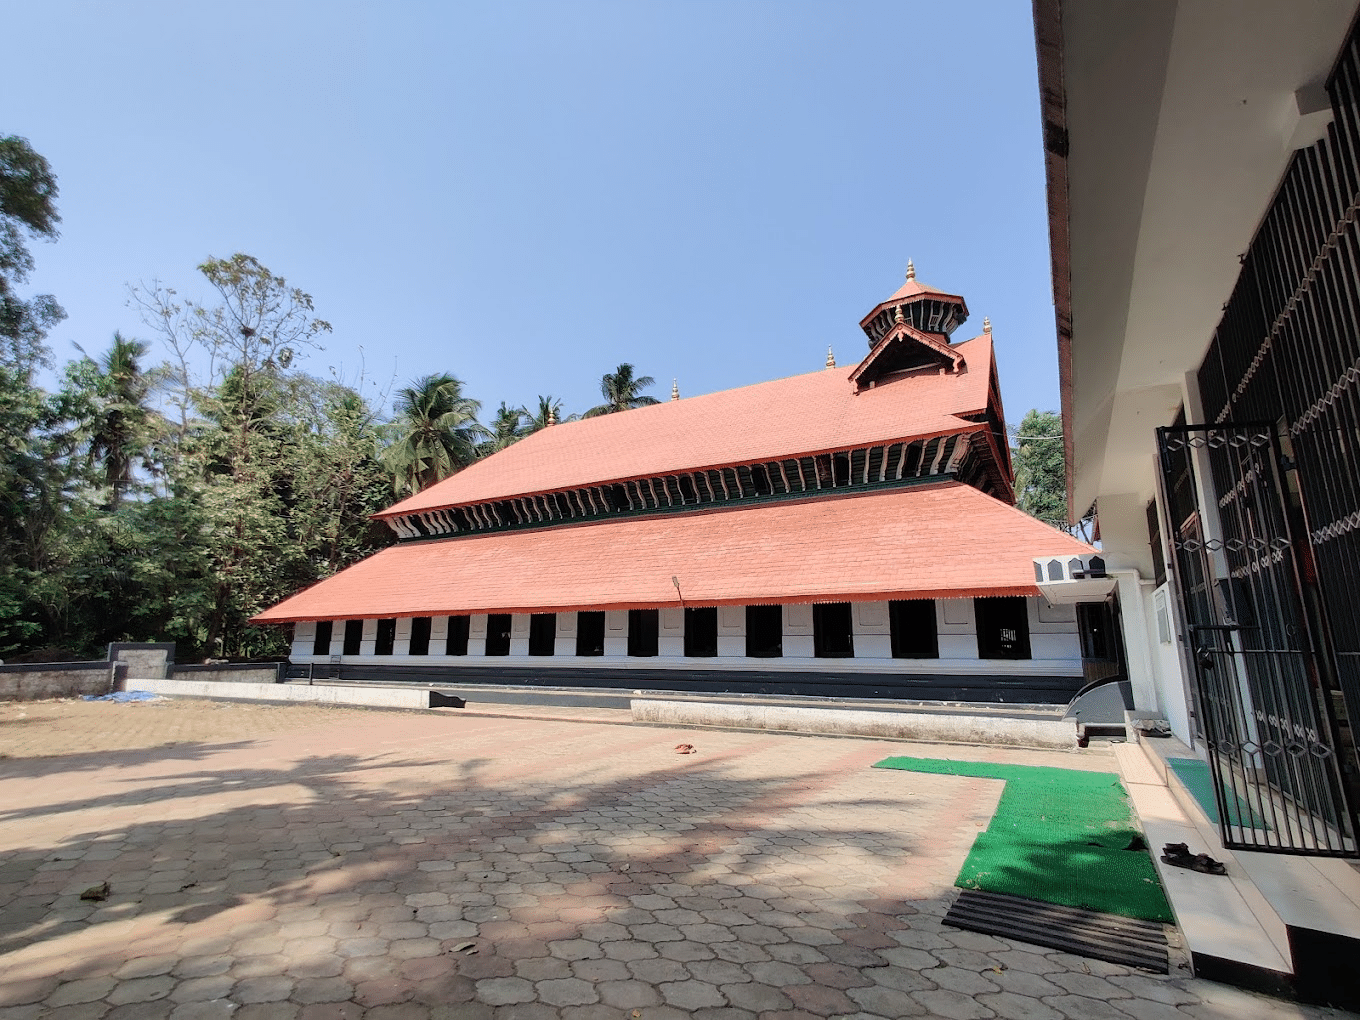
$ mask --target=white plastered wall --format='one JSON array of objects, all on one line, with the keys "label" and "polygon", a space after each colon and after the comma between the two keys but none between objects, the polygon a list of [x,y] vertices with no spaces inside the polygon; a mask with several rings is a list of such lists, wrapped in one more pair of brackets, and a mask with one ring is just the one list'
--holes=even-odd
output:
[{"label": "white plastered wall", "polygon": [[[471,615],[467,656],[445,656],[448,617],[432,619],[429,655],[409,656],[410,620],[399,619],[393,656],[374,655],[377,620],[365,620],[362,654],[342,658],[348,664],[401,665],[452,665],[482,660],[499,664],[532,665],[546,669],[572,666],[662,668],[680,665],[718,669],[750,669],[796,671],[841,670],[872,673],[1023,676],[1081,676],[1081,664],[1074,609],[1069,606],[1052,606],[1040,597],[1027,599],[1032,656],[1027,660],[980,660],[972,599],[936,600],[936,616],[940,656],[934,659],[892,659],[889,606],[886,601],[854,603],[852,609],[853,659],[819,659],[814,656],[813,606],[808,604],[783,605],[783,657],[774,659],[745,657],[745,606],[718,606],[718,656],[688,659],[684,655],[684,609],[675,606],[659,610],[657,657],[629,657],[627,610],[606,612],[604,656],[576,656],[577,613],[557,613],[553,656],[528,656],[529,614],[512,615],[510,655],[486,657],[487,614]],[[329,661],[330,655],[313,655],[314,625],[297,625],[292,660],[301,663]],[[332,653],[338,650],[343,639],[344,621],[334,622]]]}]

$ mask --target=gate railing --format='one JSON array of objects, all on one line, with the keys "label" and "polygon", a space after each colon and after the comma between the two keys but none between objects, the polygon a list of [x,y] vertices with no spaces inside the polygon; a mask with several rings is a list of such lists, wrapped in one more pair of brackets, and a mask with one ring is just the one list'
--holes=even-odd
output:
[{"label": "gate railing", "polygon": [[1196,695],[1223,844],[1227,848],[1326,856],[1357,856],[1356,819],[1341,782],[1336,724],[1329,689],[1336,674],[1307,610],[1279,468],[1279,448],[1272,424],[1175,425],[1158,430],[1159,454],[1168,489],[1188,485],[1197,498],[1177,504],[1190,509],[1183,519],[1168,522],[1176,586],[1194,664]]}]

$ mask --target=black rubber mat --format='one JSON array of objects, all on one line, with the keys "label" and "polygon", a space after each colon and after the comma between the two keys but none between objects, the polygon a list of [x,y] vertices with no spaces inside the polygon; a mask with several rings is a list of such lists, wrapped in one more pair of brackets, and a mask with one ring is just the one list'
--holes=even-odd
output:
[{"label": "black rubber mat", "polygon": [[1160,973],[1168,973],[1168,953],[1164,928],[1161,924],[1000,894],[964,889],[942,922],[959,928],[1060,950],[1069,953]]}]

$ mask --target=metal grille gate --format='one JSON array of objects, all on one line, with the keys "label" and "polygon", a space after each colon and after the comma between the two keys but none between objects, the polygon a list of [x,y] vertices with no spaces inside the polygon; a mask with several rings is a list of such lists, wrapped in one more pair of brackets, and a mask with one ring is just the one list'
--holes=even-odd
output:
[{"label": "metal grille gate", "polygon": [[[1208,753],[1223,844],[1228,848],[1332,856],[1357,856],[1356,819],[1343,787],[1331,696],[1334,672],[1315,617],[1307,602],[1299,561],[1308,557],[1307,541],[1287,500],[1280,447],[1273,424],[1226,424],[1175,426],[1158,429],[1159,453],[1168,493],[1179,493],[1169,535],[1195,670],[1198,707]],[[1207,506],[1192,493],[1204,493],[1215,502]]]}]

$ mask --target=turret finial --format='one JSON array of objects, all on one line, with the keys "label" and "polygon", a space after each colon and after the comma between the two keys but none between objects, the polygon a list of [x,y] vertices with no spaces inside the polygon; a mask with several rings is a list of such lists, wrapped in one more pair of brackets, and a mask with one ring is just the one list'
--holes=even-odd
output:
[{"label": "turret finial", "polygon": [[989,317],[984,316],[983,325],[983,333],[990,334],[992,330],[991,322]]},{"label": "turret finial", "polygon": [[906,274],[906,278],[908,281],[915,280],[916,277],[916,273],[913,261],[909,257]]},{"label": "turret finial", "polygon": [[836,362],[832,347],[829,344],[824,368],[831,369],[836,367]]},{"label": "turret finial", "polygon": [[673,383],[671,393],[671,401],[678,401],[680,398],[678,387],[678,379],[673,377]]},{"label": "turret finial", "polygon": [[898,305],[895,310],[894,317],[894,322],[901,323],[905,321],[905,317],[902,306]]},{"label": "turret finial", "polygon": [[552,426],[557,424],[555,409],[550,405],[549,405],[545,422],[545,426]]}]

